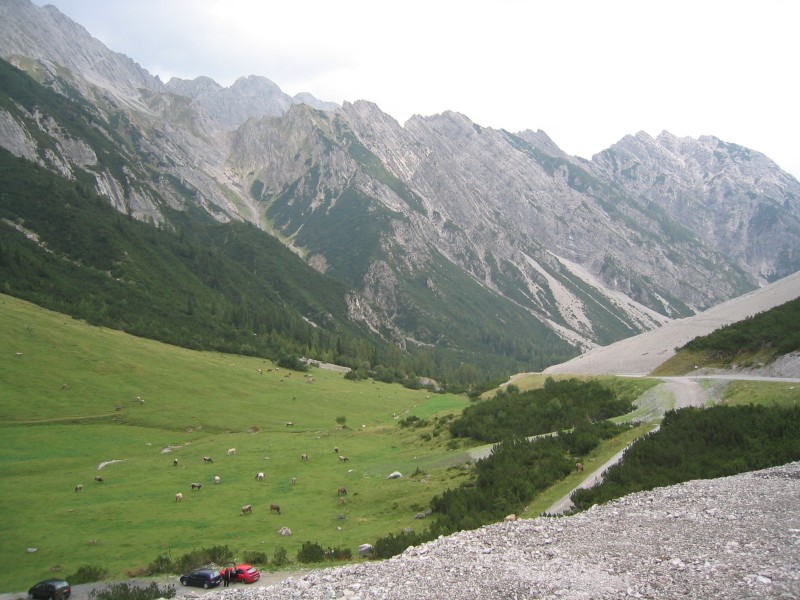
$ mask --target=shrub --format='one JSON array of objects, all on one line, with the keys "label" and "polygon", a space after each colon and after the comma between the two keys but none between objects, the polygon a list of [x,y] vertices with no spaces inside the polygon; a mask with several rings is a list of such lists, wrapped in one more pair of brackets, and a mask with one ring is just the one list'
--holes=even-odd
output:
[{"label": "shrub", "polygon": [[334,548],[328,548],[325,552],[325,559],[331,561],[346,561],[352,559],[352,552],[350,548],[343,548],[338,547]]},{"label": "shrub", "polygon": [[202,548],[183,555],[175,561],[174,567],[176,571],[183,572],[187,572],[210,563],[222,564],[234,562],[234,554],[228,546],[215,546],[210,548]]},{"label": "shrub", "polygon": [[68,576],[67,579],[71,584],[80,584],[101,581],[108,577],[108,571],[102,567],[85,565],[80,567],[75,573]]},{"label": "shrub", "polygon": [[298,551],[297,558],[298,562],[305,563],[309,563],[322,562],[325,558],[325,552],[320,544],[308,541],[303,543],[302,548]]},{"label": "shrub", "polygon": [[252,551],[250,552],[245,552],[243,555],[243,562],[248,564],[255,565],[263,565],[267,564],[268,560],[266,553],[257,551]]},{"label": "shrub", "polygon": [[172,573],[176,571],[172,559],[165,555],[159,555],[154,561],[150,563],[147,570],[150,575],[168,573]]},{"label": "shrub", "polygon": [[405,531],[397,534],[391,534],[379,539],[375,542],[372,554],[374,558],[385,559],[399,554],[406,550],[409,546],[415,546],[430,540],[434,536],[430,536],[426,531],[419,535],[413,531],[409,532]]},{"label": "shrub", "polygon": [[282,546],[278,546],[275,550],[273,554],[273,558],[272,563],[277,566],[282,566],[288,564],[289,561],[286,549]]},{"label": "shrub", "polygon": [[161,598],[173,598],[176,594],[175,586],[171,585],[161,588],[155,582],[151,582],[148,586],[142,587],[125,583],[121,583],[110,585],[103,589],[93,589],[89,594],[90,600],[155,600]]},{"label": "shrub", "polygon": [[287,355],[278,359],[277,364],[278,366],[296,371],[308,371],[309,369],[308,365],[295,355]]}]

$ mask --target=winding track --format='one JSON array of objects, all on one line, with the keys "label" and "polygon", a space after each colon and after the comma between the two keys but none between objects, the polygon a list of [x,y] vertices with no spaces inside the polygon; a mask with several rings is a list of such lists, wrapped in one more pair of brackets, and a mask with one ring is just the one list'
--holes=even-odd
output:
[{"label": "winding track", "polygon": [[[800,382],[799,378],[779,378],[731,374],[729,375],[715,375],[699,377],[661,377],[662,383],[658,386],[663,386],[668,393],[663,395],[667,400],[662,407],[665,410],[678,409],[690,407],[703,407],[707,401],[707,396],[698,379],[709,379],[767,381]],[[553,515],[562,514],[574,506],[569,496],[577,489],[589,488],[601,482],[603,475],[607,469],[620,461],[627,449],[623,449],[601,466],[589,473],[582,482],[567,494],[547,509],[546,513]]]}]

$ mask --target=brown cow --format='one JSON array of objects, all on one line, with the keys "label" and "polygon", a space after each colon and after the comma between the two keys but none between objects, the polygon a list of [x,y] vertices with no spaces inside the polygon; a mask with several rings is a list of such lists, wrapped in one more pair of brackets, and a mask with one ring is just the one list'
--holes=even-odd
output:
[{"label": "brown cow", "polygon": [[339,487],[338,490],[338,496],[346,496],[347,494],[347,489],[344,487]]},{"label": "brown cow", "polygon": [[248,504],[249,505],[244,505],[241,509],[240,515],[251,514],[252,514],[252,505]]},{"label": "brown cow", "polygon": [[576,463],[576,472],[582,472],[584,469],[584,467],[582,463]]},{"label": "brown cow", "polygon": [[104,482],[104,478],[101,476],[95,476],[94,479],[96,482],[100,483]]},{"label": "brown cow", "polygon": [[279,505],[275,504],[271,504],[270,509],[271,514],[273,512],[277,513],[279,515],[281,514],[281,510]]}]

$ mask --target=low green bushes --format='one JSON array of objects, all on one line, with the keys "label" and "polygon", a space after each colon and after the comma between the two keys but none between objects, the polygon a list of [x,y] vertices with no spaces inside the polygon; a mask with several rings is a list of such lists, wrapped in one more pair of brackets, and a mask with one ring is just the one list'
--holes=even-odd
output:
[{"label": "low green bushes", "polygon": [[125,583],[114,584],[102,589],[93,589],[89,594],[90,600],[156,600],[160,598],[173,598],[176,594],[176,590],[174,586],[170,585],[163,587],[158,586],[155,582],[151,582],[148,586],[138,586]]}]

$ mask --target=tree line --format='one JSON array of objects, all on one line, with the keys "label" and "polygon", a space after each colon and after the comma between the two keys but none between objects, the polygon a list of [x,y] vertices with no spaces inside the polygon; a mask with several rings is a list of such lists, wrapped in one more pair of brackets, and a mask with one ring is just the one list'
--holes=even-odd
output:
[{"label": "tree line", "polygon": [[687,408],[666,413],[659,430],[639,440],[626,452],[622,461],[608,469],[601,484],[592,488],[579,490],[573,493],[572,499],[578,511],[631,493],[676,484],[694,479],[716,478],[786,464],[800,459],[800,407],[760,406],[748,405],[744,406],[716,406],[708,408]]}]

